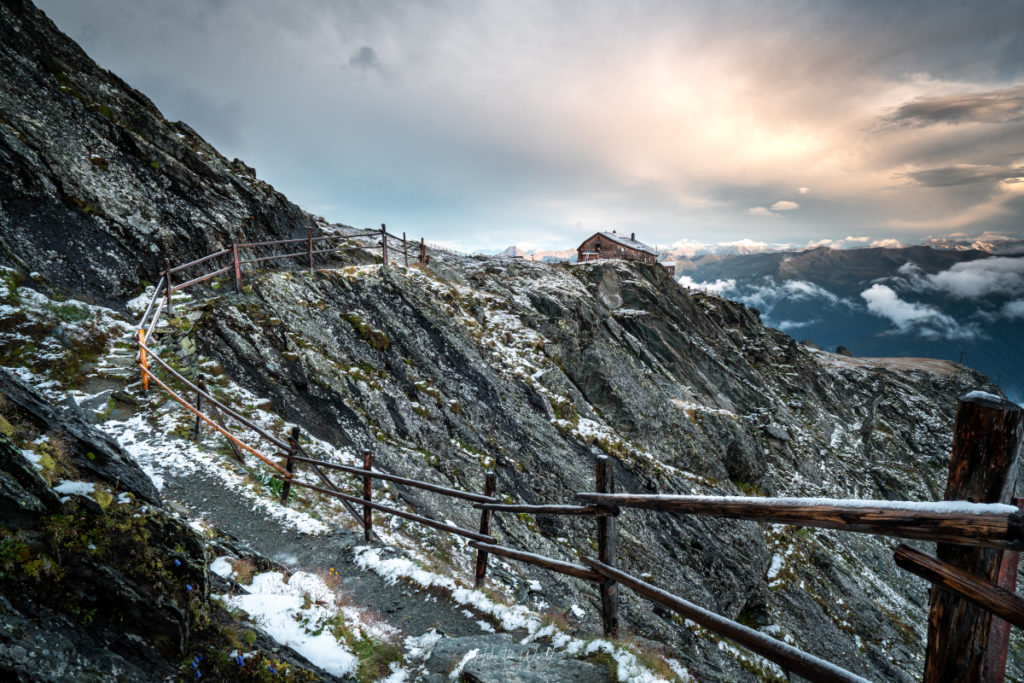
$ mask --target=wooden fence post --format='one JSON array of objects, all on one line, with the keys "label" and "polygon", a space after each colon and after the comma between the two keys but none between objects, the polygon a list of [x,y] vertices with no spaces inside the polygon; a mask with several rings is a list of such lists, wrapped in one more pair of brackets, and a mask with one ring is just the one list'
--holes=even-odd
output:
[{"label": "wooden fence post", "polygon": [[313,245],[312,228],[307,228],[308,261],[308,272],[311,276],[313,273]]},{"label": "wooden fence post", "polygon": [[[986,664],[987,670],[992,674],[1005,673],[1011,627],[1009,621],[993,616],[989,634],[990,642]],[[997,585],[1012,594],[1016,594],[1017,575],[1020,559],[1020,551],[1004,551],[998,571]],[[1016,498],[1011,502],[1019,509],[1024,510],[1024,498]],[[998,683],[1002,681],[1002,677],[993,679]]]},{"label": "wooden fence post", "polygon": [[232,254],[234,277],[235,282],[236,294],[241,292],[242,282],[241,264],[239,258],[239,251],[237,242],[232,242]]},{"label": "wooden fence post", "polygon": [[425,240],[422,236],[420,243],[419,262],[422,264],[426,264],[426,253]]},{"label": "wooden fence post", "polygon": [[[979,503],[1009,503],[1016,483],[1017,461],[1024,433],[1024,410],[1015,404],[990,394],[971,392],[962,398],[958,404],[945,500],[966,500]],[[990,641],[992,614],[982,608],[940,588],[931,590],[928,636],[924,679],[925,683],[947,683],[1003,680],[1004,671],[988,671],[989,650],[996,644]],[[938,543],[936,558],[991,584],[996,584],[1004,550],[969,547]]]},{"label": "wooden fence post", "polygon": [[171,267],[169,259],[165,259],[165,294],[166,310],[168,315],[173,315],[172,304],[172,288]]},{"label": "wooden fence post", "polygon": [[[204,377],[200,376],[196,383],[197,387],[196,398],[196,408],[200,413],[202,410],[202,392],[206,392],[206,385]],[[201,439],[201,431],[202,421],[197,413],[195,421],[193,441],[198,444]]]},{"label": "wooden fence post", "polygon": [[[292,428],[291,432],[288,438],[289,448],[285,468],[289,474],[294,473],[295,467],[295,462],[293,458],[297,455],[298,450],[299,432],[298,426]],[[291,487],[291,482],[285,479],[282,489],[280,501],[282,505],[287,505]]]},{"label": "wooden fence post", "polygon": [[409,264],[408,257],[408,245],[406,237],[406,232],[403,231],[402,242],[403,246],[404,264],[407,268]]},{"label": "wooden fence post", "polygon": [[[478,549],[476,558],[475,569],[475,580],[474,584],[475,588],[480,588],[483,584],[485,577],[488,553]],[[497,476],[495,472],[487,472],[485,479],[484,495],[490,497],[495,497],[497,489]],[[485,535],[490,535],[490,531],[493,513],[491,510],[481,510],[479,533]]]},{"label": "wooden fence post", "polygon": [[[618,598],[617,581],[606,579],[599,584],[601,597],[604,636],[612,638],[618,637],[619,628],[618,619]],[[615,517],[619,509],[615,508],[612,515],[597,517],[598,537],[598,558],[600,562],[615,568],[616,548],[616,540]],[[614,493],[613,461],[607,456],[598,456],[596,463],[596,492],[601,493]]]},{"label": "wooden fence post", "polygon": [[[364,538],[366,542],[371,542],[373,533],[372,530],[373,523],[372,516],[372,508],[368,505],[363,505],[363,516]],[[370,503],[372,496],[372,477],[368,474],[363,476],[363,500]],[[370,471],[372,467],[372,454],[368,451],[363,453],[363,470]]]},{"label": "wooden fence post", "polygon": [[381,223],[381,228],[382,250],[382,255],[383,265],[386,266],[388,265],[388,255],[387,238],[387,234],[385,224]]}]

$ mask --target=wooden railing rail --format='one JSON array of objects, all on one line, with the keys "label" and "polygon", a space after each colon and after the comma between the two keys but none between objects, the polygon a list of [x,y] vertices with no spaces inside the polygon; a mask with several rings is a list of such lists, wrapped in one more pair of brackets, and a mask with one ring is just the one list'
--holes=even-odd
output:
[{"label": "wooden railing rail", "polygon": [[422,481],[403,477],[379,471],[373,471],[335,463],[303,457],[294,457],[296,462],[312,464],[327,468],[346,472],[358,476],[385,480],[438,493],[450,497],[479,502],[490,502],[498,500],[493,497],[464,491]]},{"label": "wooden railing rail", "polygon": [[[289,481],[294,485],[316,491],[325,495],[339,498],[354,503],[360,504],[385,513],[400,517],[456,535],[462,536],[473,540],[489,542],[494,541],[492,537],[459,527],[441,522],[396,508],[366,500],[364,498],[344,493],[340,491],[323,488],[293,478]],[[286,477],[274,475],[276,479],[284,480]]]},{"label": "wooden railing rail", "polygon": [[715,496],[624,494],[609,494],[582,492],[576,495],[577,500],[595,505],[640,508],[665,512],[686,513],[774,523],[835,529],[847,531],[973,546],[1009,549],[1024,549],[1024,513],[1011,506],[958,502],[954,504],[901,502],[885,506],[886,501],[814,499],[780,499],[737,496]]},{"label": "wooden railing rail", "polygon": [[851,683],[868,683],[865,679],[765,634],[702,608],[604,563],[588,557],[580,557],[581,562],[605,578],[622,584],[640,595],[666,606],[694,622],[745,647],[750,650],[811,681],[819,682],[845,681]]},{"label": "wooden railing rail", "polygon": [[170,271],[173,274],[180,272],[186,269],[206,262],[216,258],[230,253],[231,249],[227,248],[216,252],[209,254],[187,263],[177,266],[171,268]]}]

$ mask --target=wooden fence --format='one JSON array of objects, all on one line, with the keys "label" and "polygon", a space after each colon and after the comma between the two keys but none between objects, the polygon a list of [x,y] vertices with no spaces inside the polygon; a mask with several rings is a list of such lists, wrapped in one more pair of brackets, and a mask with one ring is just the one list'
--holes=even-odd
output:
[{"label": "wooden fence", "polygon": [[[410,247],[405,238],[389,235],[383,225],[379,230],[266,242],[240,243],[178,267],[167,265],[136,331],[143,390],[151,380],[196,417],[196,437],[205,423],[227,438],[238,458],[249,452],[274,471],[273,476],[282,481],[281,504],[287,504],[293,485],[339,499],[370,541],[374,536],[373,512],[396,516],[466,539],[476,553],[473,582],[479,588],[485,579],[488,555],[496,555],[597,584],[605,636],[617,637],[620,585],[811,681],[864,681],[859,676],[774,638],[695,605],[617,567],[616,518],[627,508],[666,514],[704,515],[889,536],[938,542],[938,558],[899,545],[894,556],[895,563],[933,583],[924,681],[1002,681],[1005,665],[1009,624],[1024,628],[1024,602],[1013,593],[1019,550],[1024,549],[1024,512],[1008,506],[1016,478],[1016,465],[1024,430],[1024,409],[988,395],[971,394],[959,401],[946,502],[906,503],[875,501],[632,494],[615,492],[613,459],[603,455],[595,460],[595,490],[577,493],[577,504],[506,504],[498,501],[496,473],[486,473],[482,494],[464,491],[374,470],[371,453],[364,454],[361,468],[314,459],[300,446],[298,427],[285,438],[276,437],[209,393],[201,378],[193,383],[159,357],[149,345],[162,313],[171,311],[171,293],[227,273],[241,290],[244,265],[300,258],[312,273],[315,257],[344,251],[380,248],[382,263],[399,254],[408,263]],[[597,558],[581,557],[579,565],[498,544],[491,531],[494,513],[589,516],[595,520]],[[425,490],[468,504],[480,511],[479,530],[463,528],[373,501],[373,479]],[[277,451],[272,454],[245,443],[227,427],[227,418],[249,429]],[[174,278],[184,270],[225,257],[228,264],[175,285]],[[328,476],[329,471],[358,478],[362,496],[346,493]],[[244,251],[281,246],[291,249],[288,253],[242,257]],[[301,481],[294,476],[299,465],[313,470],[321,485]],[[183,389],[175,390],[151,372],[151,360]],[[380,237],[375,245],[351,245],[349,239]],[[417,261],[428,262],[427,243],[419,240]]]}]

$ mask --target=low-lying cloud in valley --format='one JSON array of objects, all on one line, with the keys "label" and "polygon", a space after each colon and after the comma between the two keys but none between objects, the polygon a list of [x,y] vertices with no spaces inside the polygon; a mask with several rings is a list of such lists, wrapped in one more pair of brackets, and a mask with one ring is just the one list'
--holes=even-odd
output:
[{"label": "low-lying cloud in valley", "polygon": [[934,306],[902,300],[893,289],[885,285],[876,283],[860,294],[867,304],[868,311],[891,321],[895,326],[895,332],[902,334],[915,334],[924,338],[973,339],[981,333],[976,324],[961,325],[952,317],[943,313]]}]

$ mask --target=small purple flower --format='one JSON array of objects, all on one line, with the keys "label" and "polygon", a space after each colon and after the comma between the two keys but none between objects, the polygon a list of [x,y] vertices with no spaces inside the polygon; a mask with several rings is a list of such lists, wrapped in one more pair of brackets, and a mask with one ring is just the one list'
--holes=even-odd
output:
[{"label": "small purple flower", "polygon": [[192,586],[190,584],[186,584],[185,587],[186,591],[188,592],[192,590]]},{"label": "small purple flower", "polygon": [[175,567],[179,567],[181,566],[181,562],[180,559],[176,558],[173,560],[173,564]]}]

